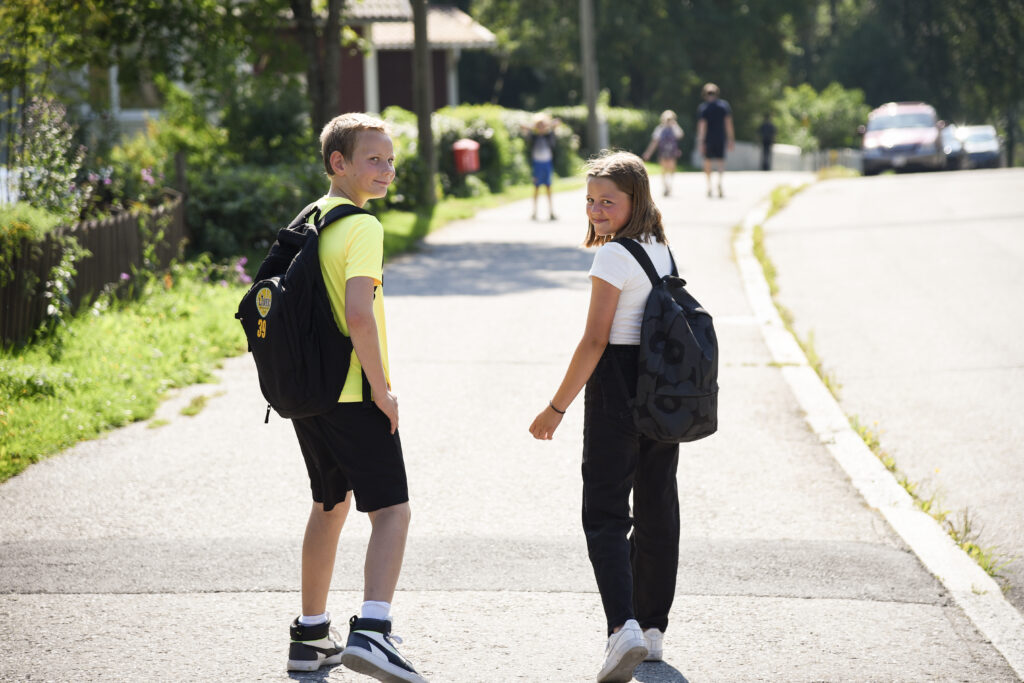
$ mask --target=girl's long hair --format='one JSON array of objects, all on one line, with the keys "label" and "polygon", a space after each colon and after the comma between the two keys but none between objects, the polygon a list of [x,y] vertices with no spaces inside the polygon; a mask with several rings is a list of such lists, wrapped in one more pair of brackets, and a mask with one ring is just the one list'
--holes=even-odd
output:
[{"label": "girl's long hair", "polygon": [[584,245],[588,247],[602,245],[613,239],[622,237],[645,241],[653,237],[656,242],[667,243],[660,213],[651,196],[649,178],[643,161],[634,154],[622,151],[607,151],[587,162],[587,180],[594,178],[606,178],[612,181],[618,189],[630,197],[631,205],[630,219],[618,232],[610,236],[600,236],[596,234],[593,224],[588,220],[588,230]]}]

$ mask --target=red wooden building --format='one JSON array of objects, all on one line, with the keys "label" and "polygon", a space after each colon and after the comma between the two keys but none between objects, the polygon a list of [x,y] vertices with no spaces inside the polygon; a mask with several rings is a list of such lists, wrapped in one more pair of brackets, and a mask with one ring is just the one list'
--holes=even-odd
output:
[{"label": "red wooden building", "polygon": [[[344,50],[340,72],[340,112],[362,111],[378,112],[391,105],[413,110],[412,84],[414,33],[411,8],[407,0],[364,0],[348,3],[344,21],[363,37],[370,49],[364,54],[357,50]],[[454,6],[428,6],[427,33],[432,65],[433,101],[435,108],[459,104],[458,63],[461,52],[468,49],[489,49],[498,45],[494,34]]]}]

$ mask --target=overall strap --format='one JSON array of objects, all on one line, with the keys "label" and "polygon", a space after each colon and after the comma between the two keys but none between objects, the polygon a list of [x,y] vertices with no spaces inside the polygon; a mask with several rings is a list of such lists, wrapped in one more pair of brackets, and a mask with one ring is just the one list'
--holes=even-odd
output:
[{"label": "overall strap", "polygon": [[[629,251],[641,266],[649,278],[653,287],[657,287],[661,280],[649,256],[644,248],[637,241],[627,238],[617,238],[611,241],[621,245]],[[678,277],[678,271],[670,248],[669,252],[671,267],[671,274]]]}]

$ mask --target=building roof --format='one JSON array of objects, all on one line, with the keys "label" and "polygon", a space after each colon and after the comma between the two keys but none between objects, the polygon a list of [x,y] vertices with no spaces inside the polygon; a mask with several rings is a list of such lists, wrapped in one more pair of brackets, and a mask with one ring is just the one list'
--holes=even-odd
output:
[{"label": "building roof", "polygon": [[344,10],[344,22],[352,25],[356,25],[377,22],[411,22],[413,14],[409,0],[346,0]]},{"label": "building roof", "polygon": [[[457,8],[449,6],[428,6],[427,25],[428,44],[433,48],[453,48],[480,49],[494,47],[498,44],[494,34]],[[400,22],[374,23],[372,31],[372,41],[377,50],[398,50],[411,49],[414,45],[414,27],[411,21]]]}]

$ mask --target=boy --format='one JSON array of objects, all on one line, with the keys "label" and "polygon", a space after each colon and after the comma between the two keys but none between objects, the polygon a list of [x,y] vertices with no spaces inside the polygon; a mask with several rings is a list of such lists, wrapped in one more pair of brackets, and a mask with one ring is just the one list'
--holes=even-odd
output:
[{"label": "boy", "polygon": [[554,129],[559,121],[542,112],[534,115],[533,124],[527,138],[527,147],[530,159],[534,187],[532,220],[537,220],[537,211],[538,199],[541,186],[546,189],[549,211],[549,219],[553,221],[557,220],[553,210],[552,188],[553,163],[556,141]]},{"label": "boy", "polygon": [[[313,502],[302,547],[302,615],[292,623],[288,670],[315,671],[321,666],[339,664],[381,680],[425,681],[398,652],[392,641],[390,608],[401,567],[410,517],[406,476],[398,431],[398,404],[390,383],[382,291],[383,228],[372,215],[358,214],[340,219],[322,232],[319,246],[320,264],[336,321],[353,343],[350,371],[335,409],[321,416],[292,420],[310,479]],[[384,122],[362,114],[346,114],[329,121],[321,135],[322,158],[330,181],[330,191],[317,202],[322,214],[344,202],[361,208],[370,199],[384,197],[395,176],[393,146]],[[351,505],[350,489],[355,496],[357,509],[368,514],[373,528],[365,557],[364,598],[360,616],[350,619],[350,633],[344,650],[332,637],[326,604],[340,533]]]}]

